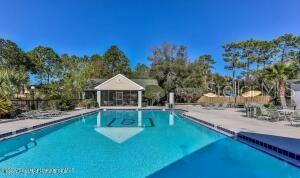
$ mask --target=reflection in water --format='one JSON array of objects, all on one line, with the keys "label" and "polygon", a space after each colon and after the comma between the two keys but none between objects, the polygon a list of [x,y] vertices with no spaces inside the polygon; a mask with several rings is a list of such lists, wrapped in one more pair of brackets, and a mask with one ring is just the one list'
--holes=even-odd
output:
[{"label": "reflection in water", "polygon": [[103,127],[154,127],[154,121],[151,116],[150,118],[149,116],[143,118],[143,116],[142,111],[138,111],[130,112],[130,113],[123,111],[125,112],[109,112],[111,113],[105,112],[99,112],[97,116],[97,126],[100,127],[100,126]]},{"label": "reflection in water", "polygon": [[142,112],[140,111],[138,111],[138,127],[142,127]]},{"label": "reflection in water", "polygon": [[124,142],[138,134],[144,130],[144,128],[138,127],[122,127],[124,128],[118,127],[101,127],[99,128],[95,128],[95,131],[99,133],[117,143],[119,143],[119,144]]},{"label": "reflection in water", "polygon": [[[106,112],[98,112],[97,117],[97,124],[95,130],[97,132],[117,143],[122,143],[133,137],[138,134],[144,130],[144,128],[148,127],[150,128],[155,126],[154,121],[150,116],[143,118],[142,111],[137,111],[128,113],[127,111],[121,112],[108,113]],[[175,115],[174,111],[173,111],[169,113],[169,126],[174,126],[174,119]]]},{"label": "reflection in water", "polygon": [[101,112],[98,112],[97,119],[97,127],[101,127]]},{"label": "reflection in water", "polygon": [[174,125],[174,112],[172,112],[174,111],[170,112],[169,117],[169,125],[172,126]]},{"label": "reflection in water", "polygon": [[142,115],[141,111],[137,111],[137,120],[135,117],[131,118],[127,118],[123,115],[120,115],[123,117],[119,118],[114,118],[106,125],[101,124],[102,122],[102,112],[99,112],[97,116],[97,126],[94,130],[99,133],[113,141],[120,144],[124,142],[138,134],[144,130],[144,127],[142,127]]}]

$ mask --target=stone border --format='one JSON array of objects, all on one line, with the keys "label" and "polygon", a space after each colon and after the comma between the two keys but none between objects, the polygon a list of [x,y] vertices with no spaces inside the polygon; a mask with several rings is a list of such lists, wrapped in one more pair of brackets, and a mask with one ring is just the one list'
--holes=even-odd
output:
[{"label": "stone border", "polygon": [[300,168],[300,155],[272,145],[258,140],[233,131],[223,127],[219,125],[216,125],[212,123],[187,115],[183,113],[182,116],[202,125],[208,128],[218,132],[229,137],[249,146],[265,153],[287,163],[296,167]]}]

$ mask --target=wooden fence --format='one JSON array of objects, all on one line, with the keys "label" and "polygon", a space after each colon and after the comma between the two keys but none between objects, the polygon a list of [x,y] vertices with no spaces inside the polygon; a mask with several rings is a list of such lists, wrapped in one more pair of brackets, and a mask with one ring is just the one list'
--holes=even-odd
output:
[{"label": "wooden fence", "polygon": [[198,101],[198,103],[204,103],[202,104],[213,103],[228,103],[232,104],[243,105],[249,103],[265,104],[269,104],[271,100],[271,96],[262,96],[248,97],[244,97],[240,96],[234,97],[221,96],[217,97],[210,97],[202,96]]}]

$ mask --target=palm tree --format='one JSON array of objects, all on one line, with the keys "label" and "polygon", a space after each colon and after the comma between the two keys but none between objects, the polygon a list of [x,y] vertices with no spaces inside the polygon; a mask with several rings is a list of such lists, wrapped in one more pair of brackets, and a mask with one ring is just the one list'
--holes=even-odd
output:
[{"label": "palm tree", "polygon": [[18,89],[25,84],[26,84],[28,77],[25,71],[18,71],[13,68],[4,67],[0,67],[0,97],[3,98],[9,98],[16,92],[18,92]]},{"label": "palm tree", "polygon": [[278,63],[274,65],[266,68],[265,70],[267,78],[268,78],[275,81],[278,87],[278,94],[280,98],[281,105],[282,107],[286,107],[286,100],[285,96],[286,90],[286,84],[285,82],[293,72],[293,68],[288,64],[284,63]]},{"label": "palm tree", "polygon": [[0,116],[5,114],[9,112],[9,109],[11,105],[11,102],[9,100],[2,98],[0,98]]},{"label": "palm tree", "polygon": [[27,82],[27,74],[24,72],[20,71],[16,71],[16,70],[12,68],[4,67],[0,66],[0,115],[4,114],[8,112],[11,104],[10,100],[13,94],[19,91],[18,90],[18,89]]}]

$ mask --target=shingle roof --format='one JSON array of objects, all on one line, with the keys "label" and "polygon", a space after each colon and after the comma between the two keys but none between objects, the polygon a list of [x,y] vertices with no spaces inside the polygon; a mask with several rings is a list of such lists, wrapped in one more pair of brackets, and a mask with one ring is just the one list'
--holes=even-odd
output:
[{"label": "shingle roof", "polygon": [[[85,87],[84,88],[85,91],[91,91],[95,90],[94,88],[107,80],[109,79],[89,79]],[[146,86],[151,85],[158,85],[157,80],[155,79],[129,79],[141,86],[145,88]]]}]

